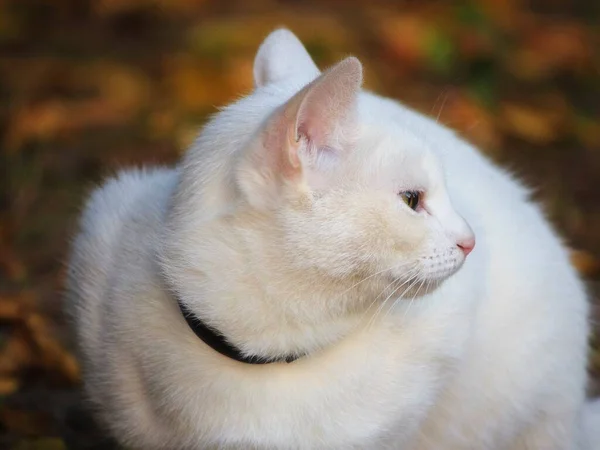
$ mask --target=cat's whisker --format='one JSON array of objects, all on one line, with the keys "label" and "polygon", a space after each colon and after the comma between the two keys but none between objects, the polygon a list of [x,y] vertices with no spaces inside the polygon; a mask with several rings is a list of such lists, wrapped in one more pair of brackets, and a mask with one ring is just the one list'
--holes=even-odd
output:
[{"label": "cat's whisker", "polygon": [[[388,301],[394,294],[399,288],[399,286],[395,286],[392,290],[379,306],[371,318],[372,319],[378,315],[385,306],[385,305]],[[369,321],[369,325],[371,325],[371,321]],[[378,297],[382,294],[384,293],[382,292]]]},{"label": "cat's whisker", "polygon": [[424,282],[425,282],[425,279],[422,279],[421,283],[417,289],[415,293],[411,299],[407,308],[403,316],[403,320],[407,316],[412,306],[422,287]]},{"label": "cat's whisker", "polygon": [[388,301],[394,294],[399,288],[400,287],[397,287],[393,289],[393,290],[380,305],[375,312],[371,317],[368,323],[366,328],[370,330],[373,324],[375,323],[376,319],[387,303]]},{"label": "cat's whisker", "polygon": [[[390,283],[384,288],[381,291],[375,298],[368,307],[363,314],[363,318],[365,318],[371,308],[372,307],[376,304],[378,300],[386,291],[389,288],[393,285],[400,283],[400,280],[395,280]],[[393,288],[391,295],[398,289],[401,285]],[[384,304],[387,299],[382,302]],[[382,305],[380,305],[378,309],[382,307]],[[368,325],[370,325],[371,321],[370,320]],[[371,318],[373,317],[372,315]]]},{"label": "cat's whisker", "polygon": [[445,89],[442,89],[436,97],[436,98],[431,108],[430,115],[433,116],[440,100],[447,92],[447,88],[443,88]]},{"label": "cat's whisker", "polygon": [[[385,306],[385,304],[389,298],[391,296],[397,291],[398,287],[399,286],[395,286],[390,294],[384,300],[378,307],[374,313],[370,317],[368,322],[366,326],[367,329],[370,329],[371,326],[375,317],[379,314],[380,310]],[[377,297],[373,303],[372,302],[371,307],[377,300],[385,291],[390,286],[388,285]],[[365,318],[367,315],[367,311],[365,311],[364,316]],[[398,281],[397,280],[391,284],[398,283]]]},{"label": "cat's whisker", "polygon": [[405,288],[405,289],[400,296],[401,297],[402,297],[414,287],[421,279],[420,277],[416,276],[412,279],[412,280],[411,284]]},{"label": "cat's whisker", "polygon": [[480,125],[481,121],[482,120],[475,120],[471,125],[464,130],[466,132],[472,131],[473,129],[479,125]]},{"label": "cat's whisker", "polygon": [[[405,294],[411,290],[418,282],[422,280],[422,278],[418,276],[414,276],[413,280],[409,286],[399,295],[394,303],[390,309],[391,310],[396,303],[398,301],[403,298],[404,294]],[[415,298],[414,296],[413,299]]]},{"label": "cat's whisker", "polygon": [[[412,304],[412,303],[416,297],[425,280],[425,279],[418,278],[416,281],[417,283],[420,279],[421,283],[417,291],[411,300],[407,309],[407,311],[409,310]],[[393,310],[396,305],[402,298],[402,296],[399,296],[394,303],[390,309],[390,311]],[[405,310],[405,314],[403,315],[403,319],[406,315],[407,313]],[[407,289],[408,290],[410,289],[410,285]]]},{"label": "cat's whisker", "polygon": [[362,318],[366,317],[367,314],[370,310],[377,302],[377,301],[385,291],[393,285],[399,282],[399,280],[394,280],[388,284],[375,298],[369,305],[365,311],[363,313]]},{"label": "cat's whisker", "polygon": [[[438,123],[442,113],[444,107],[448,98],[448,90],[445,90],[443,99],[440,108],[436,117],[436,123]],[[437,104],[437,99],[436,102]]]},{"label": "cat's whisker", "polygon": [[399,286],[394,289],[385,299],[372,317],[367,326],[369,329],[375,321],[380,312],[381,312],[390,298],[401,288],[408,283],[411,283],[412,287],[412,281],[418,279],[418,273],[415,269],[413,272],[414,274],[411,276]]},{"label": "cat's whisker", "polygon": [[341,298],[345,294],[364,282],[376,276],[391,270],[394,269],[400,269],[404,267],[408,267],[414,264],[411,262],[406,262],[404,263],[396,264],[379,271],[370,275],[355,283],[351,286],[343,291],[339,295],[336,299]]},{"label": "cat's whisker", "polygon": [[[394,280],[383,288],[382,290],[375,298],[364,312],[362,317],[365,318],[372,307],[376,304],[377,300],[381,297],[388,288],[393,285],[400,282],[400,280]],[[395,288],[391,295],[409,281],[416,274],[417,268],[413,266],[407,273],[408,278],[404,283],[399,286]],[[369,320],[369,324],[371,323]]]},{"label": "cat's whisker", "polygon": [[[401,299],[401,297],[397,297],[387,313],[385,314],[389,314],[390,311],[393,311],[396,306]],[[387,317],[387,315],[383,318]]]}]

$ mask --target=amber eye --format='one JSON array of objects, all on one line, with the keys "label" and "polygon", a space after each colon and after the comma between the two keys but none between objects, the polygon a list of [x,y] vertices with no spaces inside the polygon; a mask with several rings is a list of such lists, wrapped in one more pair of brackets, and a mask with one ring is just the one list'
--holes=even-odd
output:
[{"label": "amber eye", "polygon": [[399,194],[402,199],[411,209],[416,210],[416,209],[419,205],[420,197],[420,192],[416,191],[406,191],[404,192],[400,192]]}]

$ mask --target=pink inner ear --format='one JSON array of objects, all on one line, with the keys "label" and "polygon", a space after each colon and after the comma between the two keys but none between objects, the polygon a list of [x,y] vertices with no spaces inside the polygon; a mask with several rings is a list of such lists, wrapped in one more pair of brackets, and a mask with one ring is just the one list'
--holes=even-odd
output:
[{"label": "pink inner ear", "polygon": [[293,127],[290,127],[290,120],[288,116],[288,111],[283,110],[277,113],[269,127],[265,130],[265,134],[263,140],[264,153],[259,164],[276,174],[288,179],[293,178],[294,174],[298,172],[300,162],[297,158],[297,153],[291,150],[298,146],[295,133]]},{"label": "pink inner ear", "polygon": [[362,66],[356,58],[347,58],[321,76],[303,90],[304,95],[296,115],[296,132],[298,136],[306,139],[317,148],[337,148],[341,143],[352,131],[352,125],[355,112],[355,102],[362,80]]},{"label": "pink inner ear", "polygon": [[326,187],[329,183],[330,168],[339,161],[338,157],[351,148],[348,144],[357,129],[353,119],[356,112],[356,100],[362,80],[362,66],[356,58],[347,58],[309,84],[283,105],[275,111],[262,130],[260,138],[255,141],[240,163],[237,180],[241,189],[253,204],[262,207],[277,203],[281,192],[282,183],[302,184],[317,189]]},{"label": "pink inner ear", "polygon": [[[353,134],[355,127],[352,120],[355,113],[355,103],[362,79],[362,67],[356,58],[347,58],[309,84],[274,113],[263,133],[261,150],[252,156],[253,163],[259,171],[290,180],[308,175],[309,166],[332,160],[331,156],[341,153],[346,149],[344,142]],[[309,158],[303,159],[301,152]]]}]

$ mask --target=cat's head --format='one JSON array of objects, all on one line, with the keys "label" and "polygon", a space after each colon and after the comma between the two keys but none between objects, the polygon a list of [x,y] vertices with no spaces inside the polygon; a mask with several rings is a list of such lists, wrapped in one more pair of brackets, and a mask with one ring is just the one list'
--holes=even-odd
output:
[{"label": "cat's head", "polygon": [[[396,295],[425,293],[458,270],[474,245],[474,235],[467,223],[453,208],[446,187],[442,167],[426,141],[393,113],[399,106],[361,91],[362,67],[357,58],[347,58],[325,72],[320,72],[299,40],[288,30],[277,30],[267,37],[257,53],[254,68],[255,91],[246,98],[224,109],[205,128],[183,164],[182,178],[171,216],[168,272],[180,291],[186,288],[191,299],[201,286],[187,276],[191,267],[197,272],[215,271],[221,280],[224,273],[250,280],[272,279],[273,285],[264,288],[275,296],[280,277],[292,274],[301,275],[295,280],[319,278],[319,286],[330,280],[337,289],[357,285],[381,293],[384,286],[396,288]],[[223,227],[236,227],[237,242],[246,242],[243,249],[235,248]],[[369,296],[357,292],[355,297],[367,300]],[[207,242],[222,242],[212,248]]]},{"label": "cat's head", "polygon": [[252,208],[270,213],[282,231],[281,248],[298,269],[316,269],[333,277],[381,276],[385,279],[418,283],[434,286],[458,270],[475,244],[474,234],[467,223],[454,209],[449,198],[440,164],[425,142],[402,125],[382,116],[375,103],[368,101],[361,92],[362,65],[355,57],[347,58],[325,72],[320,72],[298,39],[286,29],[273,32],[264,42],[255,57],[254,76],[257,91],[269,91],[276,95],[303,82],[308,83],[297,92],[287,92],[288,99],[270,114],[237,162],[234,179],[241,197]]}]

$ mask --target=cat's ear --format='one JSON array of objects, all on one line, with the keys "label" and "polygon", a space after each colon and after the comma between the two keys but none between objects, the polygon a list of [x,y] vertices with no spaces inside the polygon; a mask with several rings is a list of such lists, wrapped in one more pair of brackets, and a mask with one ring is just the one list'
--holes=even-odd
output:
[{"label": "cat's ear", "polygon": [[305,87],[277,110],[270,117],[255,143],[246,155],[238,173],[241,188],[259,203],[268,202],[279,194],[282,183],[302,184],[314,189],[326,187],[329,177],[352,147],[357,132],[356,111],[356,101],[362,82],[362,65],[355,57],[349,57],[337,64]]},{"label": "cat's ear", "polygon": [[307,83],[318,76],[320,72],[301,42],[293,33],[286,29],[279,29],[274,31],[264,40],[259,49],[255,58],[253,71],[254,75],[254,84],[258,87],[289,78],[293,76],[301,79]]}]

